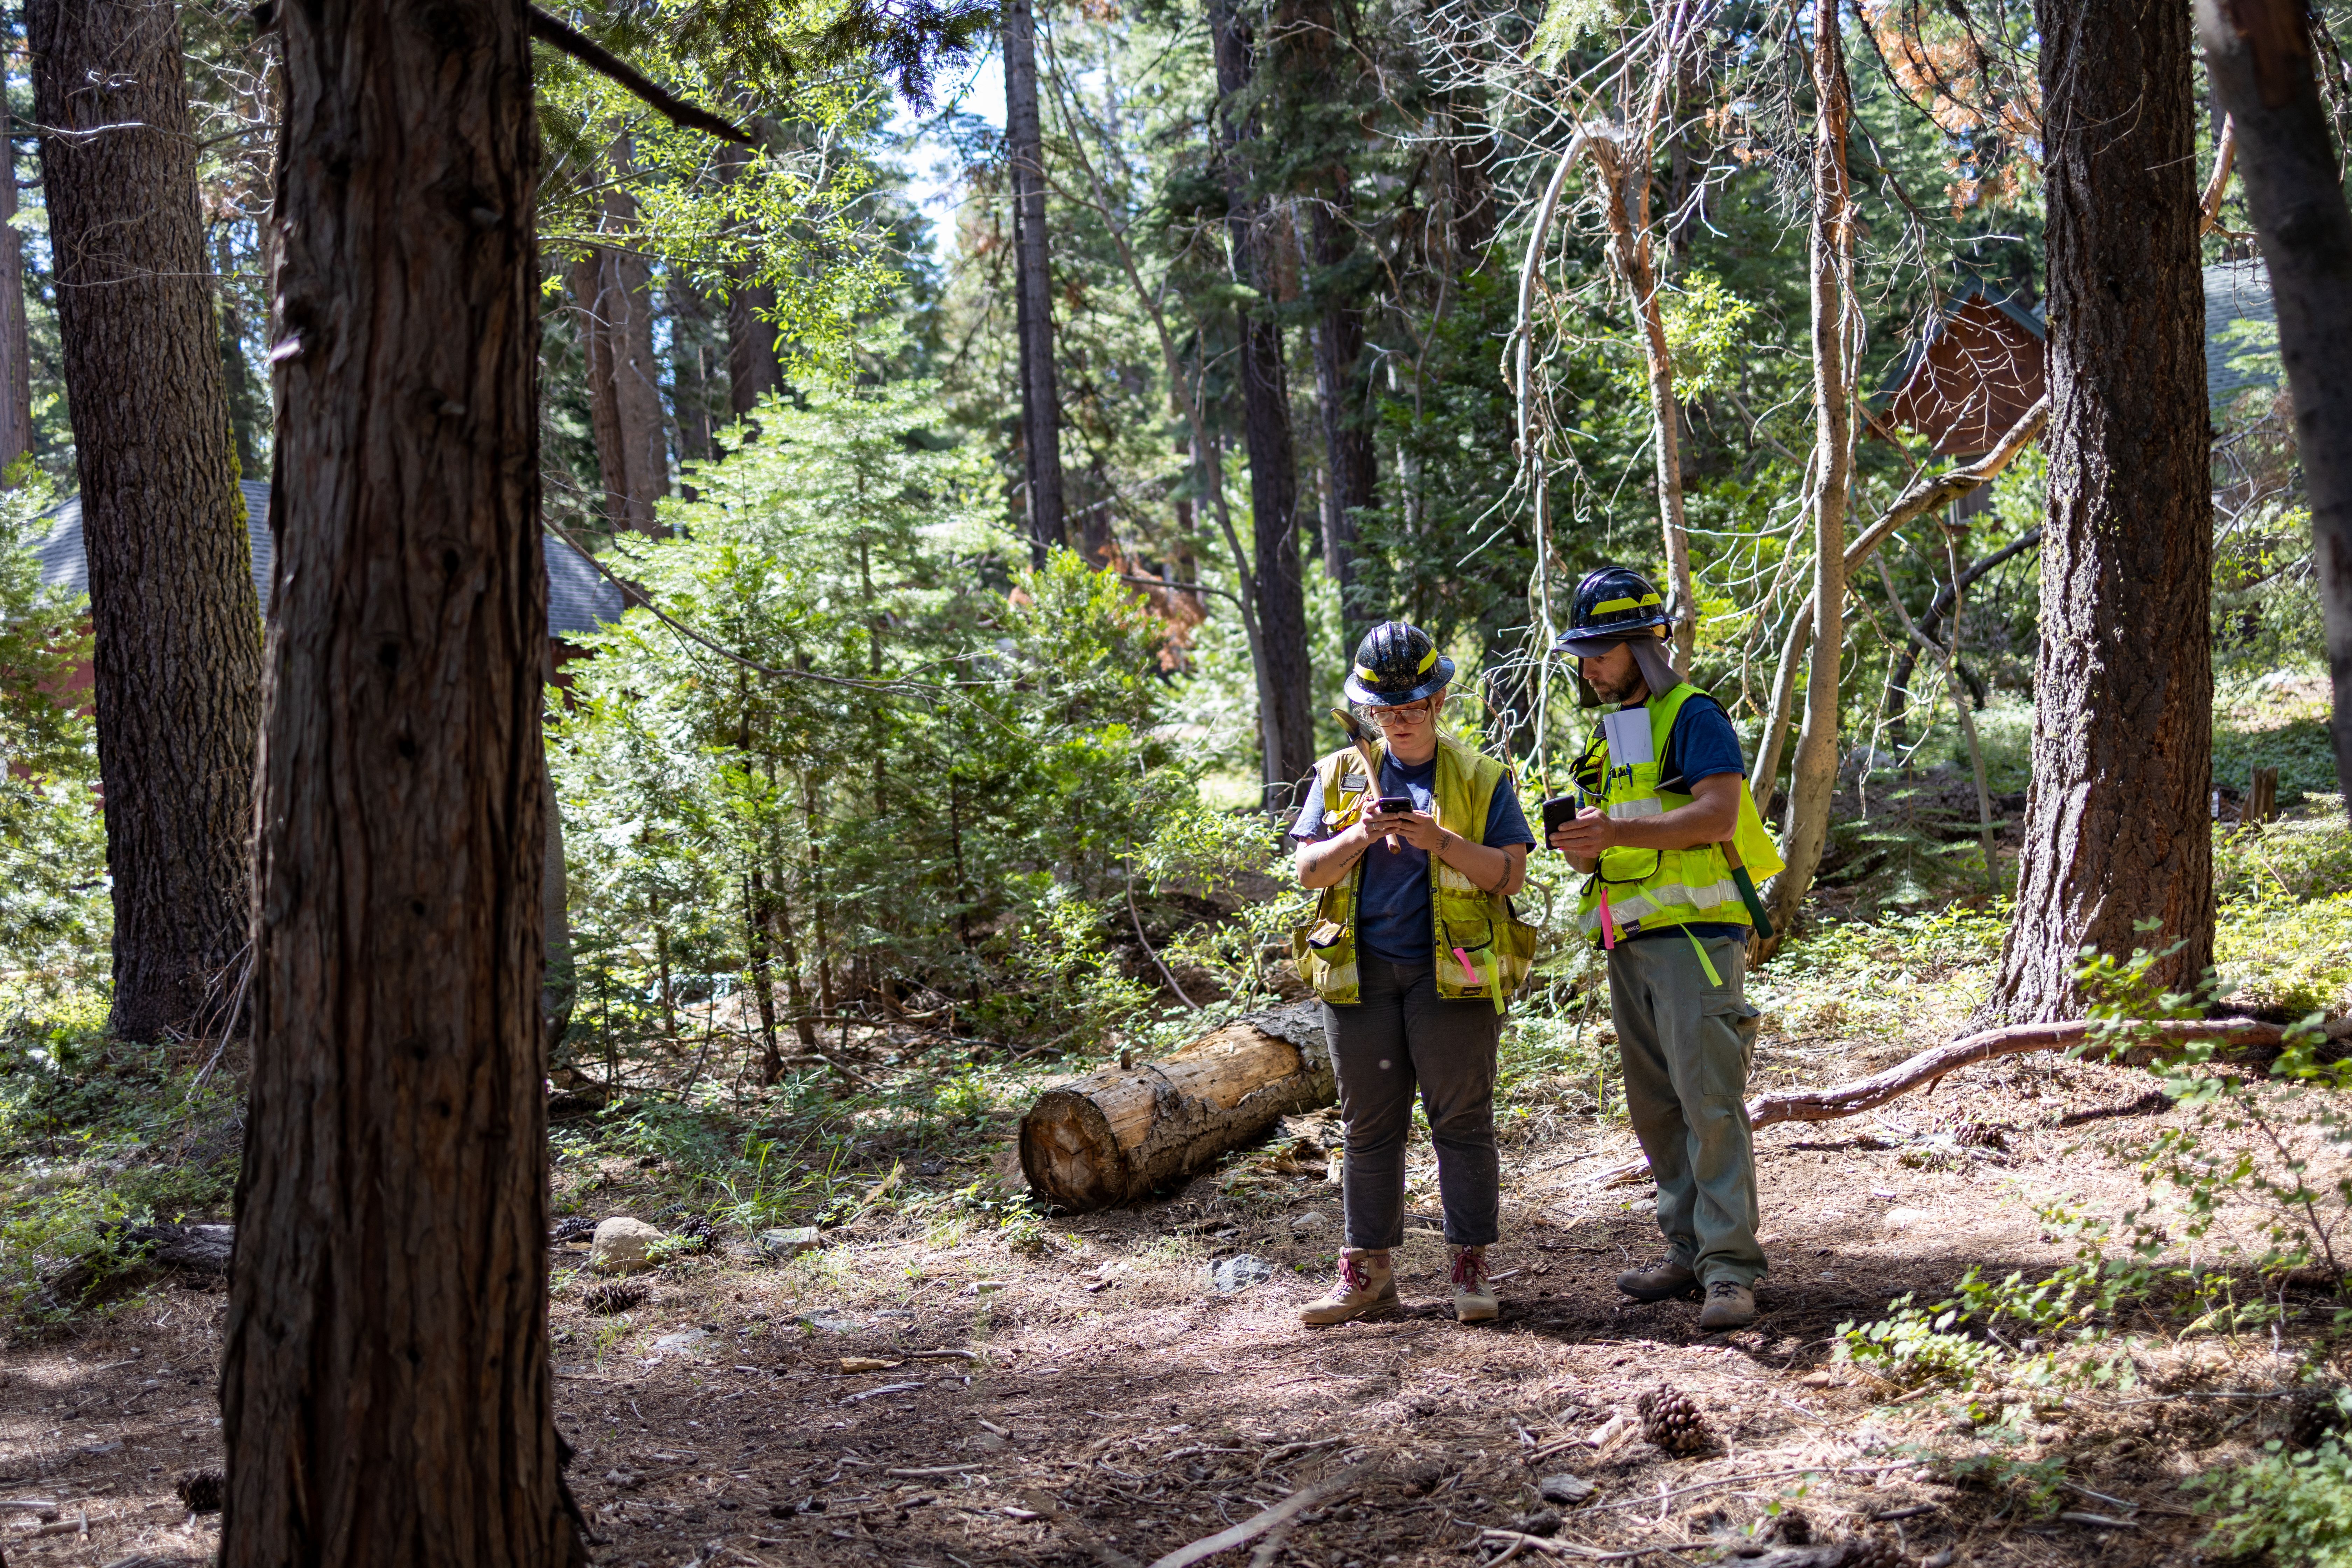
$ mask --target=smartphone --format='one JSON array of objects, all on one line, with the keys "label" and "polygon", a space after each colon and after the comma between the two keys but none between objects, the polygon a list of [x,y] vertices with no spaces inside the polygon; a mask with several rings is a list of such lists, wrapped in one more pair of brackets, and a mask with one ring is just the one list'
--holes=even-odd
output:
[{"label": "smartphone", "polygon": [[1541,804],[1543,835],[1547,844],[1554,833],[1575,820],[1580,804],[1575,795],[1547,798]]},{"label": "smartphone", "polygon": [[1372,814],[1398,814],[1410,813],[1417,809],[1411,796],[1382,796],[1374,800],[1367,809]]}]

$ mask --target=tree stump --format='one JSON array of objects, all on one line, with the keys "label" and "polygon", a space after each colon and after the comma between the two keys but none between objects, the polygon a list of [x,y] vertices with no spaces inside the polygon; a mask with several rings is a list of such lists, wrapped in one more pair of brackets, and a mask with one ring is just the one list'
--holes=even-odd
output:
[{"label": "tree stump", "polygon": [[1209,1032],[1161,1061],[1102,1069],[1045,1092],[1021,1122],[1019,1145],[1024,1172],[1034,1194],[1072,1213],[1138,1201],[1158,1187],[1199,1171],[1265,1131],[1282,1117],[1330,1104],[1336,1098],[1336,1083],[1316,1004],[1303,1002],[1262,1012]]},{"label": "tree stump", "polygon": [[2276,803],[2278,771],[2275,767],[2254,766],[2252,770],[2249,790],[2241,815],[2242,822],[2264,823],[2273,820],[2277,814]]}]

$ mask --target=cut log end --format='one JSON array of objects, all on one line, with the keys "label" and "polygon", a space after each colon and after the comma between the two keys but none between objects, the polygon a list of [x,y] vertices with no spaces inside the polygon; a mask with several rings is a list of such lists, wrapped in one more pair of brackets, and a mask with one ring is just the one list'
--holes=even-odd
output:
[{"label": "cut log end", "polygon": [[1019,1147],[1024,1173],[1033,1192],[1066,1208],[1082,1211],[1108,1206],[1126,1200],[1129,1184],[1127,1164],[1103,1110],[1079,1088],[1072,1087],[1046,1091],[1024,1119],[1020,1128]]}]

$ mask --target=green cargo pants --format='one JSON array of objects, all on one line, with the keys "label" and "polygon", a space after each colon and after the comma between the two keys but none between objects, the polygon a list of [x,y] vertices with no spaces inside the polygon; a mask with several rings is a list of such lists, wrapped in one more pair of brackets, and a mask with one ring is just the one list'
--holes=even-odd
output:
[{"label": "green cargo pants", "polygon": [[1607,958],[1611,994],[1630,1118],[1658,1187],[1657,1222],[1675,1261],[1693,1269],[1704,1285],[1722,1279],[1750,1287],[1767,1269],[1756,1233],[1759,1220],[1751,1138],[1744,1104],[1759,1012],[1742,999],[1746,942],[1732,937],[1697,938],[1721,983],[1710,983],[1692,938],[1678,931],[1619,942]]}]

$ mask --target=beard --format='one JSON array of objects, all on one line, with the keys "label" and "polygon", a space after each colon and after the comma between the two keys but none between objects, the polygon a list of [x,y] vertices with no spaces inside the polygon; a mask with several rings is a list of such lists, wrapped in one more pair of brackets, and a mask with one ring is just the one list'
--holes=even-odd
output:
[{"label": "beard", "polygon": [[1644,684],[1638,667],[1628,668],[1622,677],[1605,683],[1587,678],[1597,694],[1604,702],[1614,705],[1621,705],[1631,700],[1635,690]]}]

